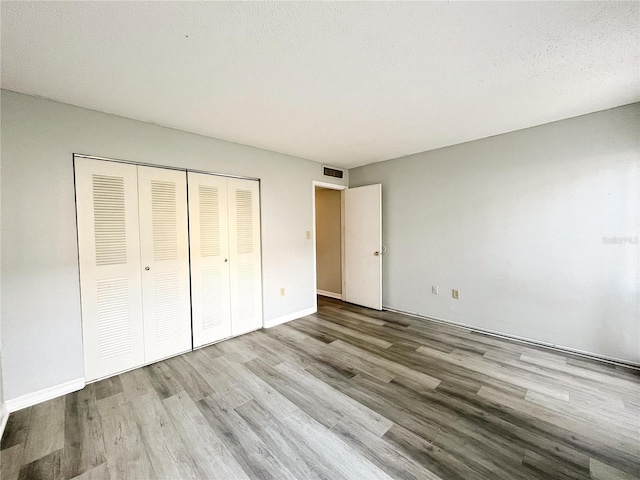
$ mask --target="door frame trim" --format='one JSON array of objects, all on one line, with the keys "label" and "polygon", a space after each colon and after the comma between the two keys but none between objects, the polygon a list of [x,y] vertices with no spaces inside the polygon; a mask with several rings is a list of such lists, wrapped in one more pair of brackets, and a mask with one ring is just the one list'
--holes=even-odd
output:
[{"label": "door frame trim", "polygon": [[243,179],[255,181],[260,181],[260,179],[256,177],[252,177],[219,173],[173,166],[160,164],[155,164],[119,159],[74,153],[73,156],[76,157],[119,163],[130,164],[138,166],[144,166],[172,170],[197,173],[211,175],[233,178]]},{"label": "door frame trim", "polygon": [[[312,234],[311,239],[313,243],[313,279],[314,305],[317,310],[317,258],[316,235],[316,187],[342,191],[347,190],[348,186],[313,180],[312,185]],[[342,295],[344,296],[345,287],[344,270],[344,195],[342,192],[341,197],[341,267]]]}]

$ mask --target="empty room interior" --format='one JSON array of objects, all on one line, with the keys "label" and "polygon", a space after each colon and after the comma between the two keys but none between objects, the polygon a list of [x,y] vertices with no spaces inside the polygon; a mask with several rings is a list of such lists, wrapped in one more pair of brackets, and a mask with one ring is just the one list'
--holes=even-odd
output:
[{"label": "empty room interior", "polygon": [[417,480],[640,479],[640,1],[547,2],[41,2],[1,0],[0,219],[0,479],[74,479],[412,479]]}]

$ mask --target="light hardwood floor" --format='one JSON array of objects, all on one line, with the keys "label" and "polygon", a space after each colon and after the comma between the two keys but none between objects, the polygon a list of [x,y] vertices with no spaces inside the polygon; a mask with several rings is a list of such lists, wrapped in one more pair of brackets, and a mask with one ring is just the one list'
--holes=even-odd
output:
[{"label": "light hardwood floor", "polygon": [[640,376],[639,372],[518,344],[437,323],[388,312],[377,312],[322,298],[318,313],[266,331],[255,332],[86,386],[81,391],[11,414],[0,448],[1,479],[153,479],[157,478],[296,479],[628,479],[640,477]]}]

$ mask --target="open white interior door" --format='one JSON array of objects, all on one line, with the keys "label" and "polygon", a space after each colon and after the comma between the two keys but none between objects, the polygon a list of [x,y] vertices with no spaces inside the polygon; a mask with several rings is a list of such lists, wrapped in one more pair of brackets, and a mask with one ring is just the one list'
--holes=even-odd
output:
[{"label": "open white interior door", "polygon": [[382,197],[381,184],[345,189],[344,257],[344,280],[343,299],[348,302],[378,310],[382,310]]}]

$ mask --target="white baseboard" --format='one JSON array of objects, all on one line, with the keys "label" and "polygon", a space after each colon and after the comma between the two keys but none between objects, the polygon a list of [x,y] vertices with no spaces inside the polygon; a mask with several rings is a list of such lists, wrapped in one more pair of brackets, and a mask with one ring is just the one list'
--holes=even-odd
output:
[{"label": "white baseboard", "polygon": [[309,315],[313,314],[317,312],[317,307],[312,307],[307,309],[302,310],[266,321],[264,324],[264,328],[271,328],[284,323]]},{"label": "white baseboard", "polygon": [[81,389],[85,387],[85,379],[83,377],[52,387],[48,388],[12,399],[7,400],[5,403],[8,412],[14,412],[55,398]]},{"label": "white baseboard", "polygon": [[341,300],[342,300],[342,295],[337,293],[322,290],[318,289],[317,292],[318,295],[336,299]]},{"label": "white baseboard", "polygon": [[628,360],[616,358],[561,345],[545,342],[492,330],[477,327],[467,324],[456,322],[441,318],[414,312],[409,312],[389,306],[383,305],[383,309],[393,312],[399,313],[421,319],[429,320],[450,325],[473,332],[535,346],[590,359],[631,368],[636,369],[640,369],[640,363],[633,362]]},{"label": "white baseboard", "polygon": [[3,403],[0,407],[0,439],[2,438],[8,419],[9,415],[9,411],[7,410],[6,403]]}]

